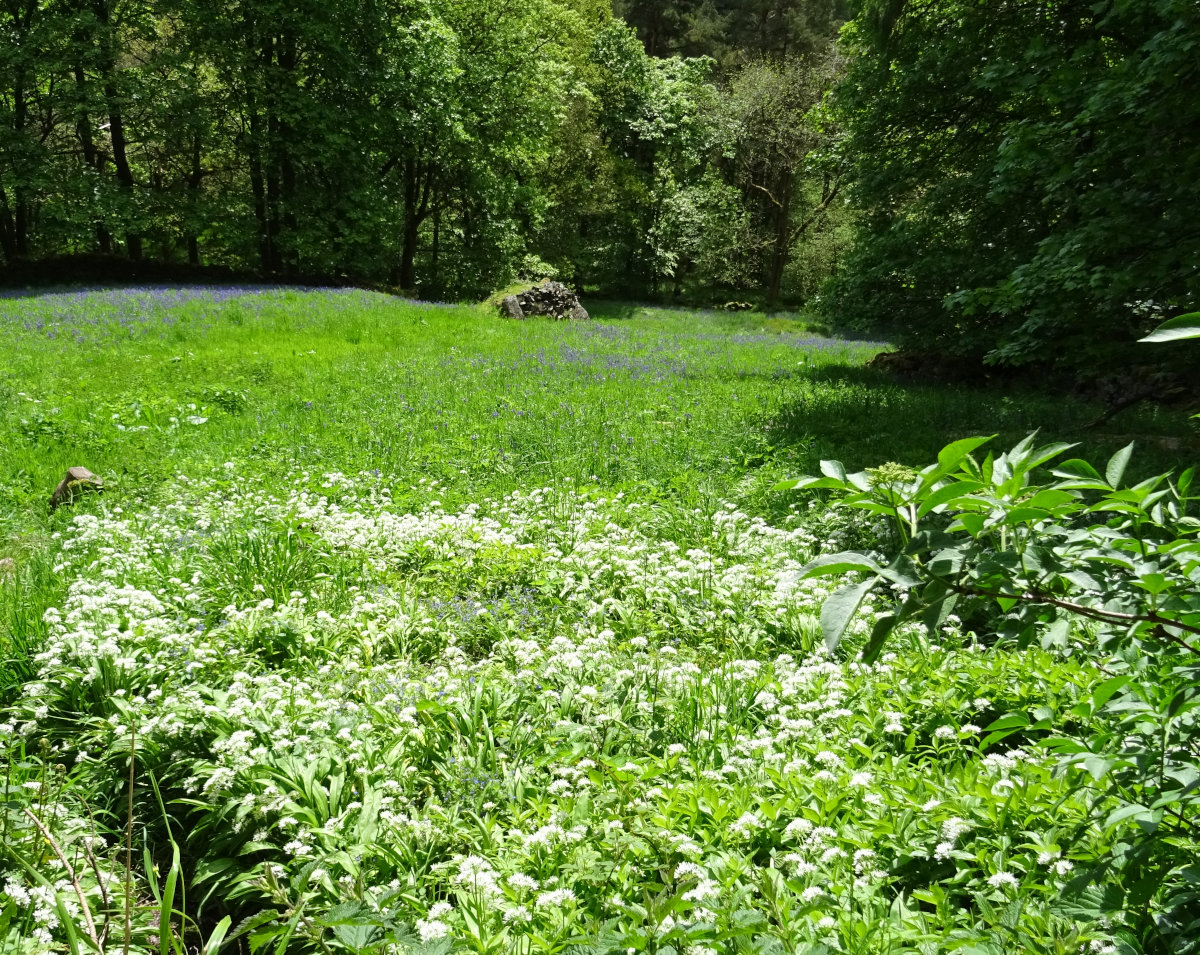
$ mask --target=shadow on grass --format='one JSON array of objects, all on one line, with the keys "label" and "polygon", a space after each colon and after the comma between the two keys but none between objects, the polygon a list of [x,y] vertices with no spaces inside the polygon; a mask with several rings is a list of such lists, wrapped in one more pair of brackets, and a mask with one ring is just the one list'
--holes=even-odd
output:
[{"label": "shadow on grass", "polygon": [[795,379],[786,387],[791,398],[767,425],[767,440],[777,447],[793,449],[813,469],[823,457],[836,459],[855,470],[891,461],[919,467],[934,461],[938,451],[948,443],[967,436],[997,434],[990,447],[998,453],[1009,448],[1031,432],[1038,431],[1045,443],[1063,441],[1079,443],[1066,457],[1081,457],[1101,466],[1111,454],[1132,441],[1137,442],[1129,476],[1144,476],[1190,466],[1200,460],[1200,437],[1194,424],[1180,411],[1145,405],[1125,410],[1098,428],[1086,427],[1104,411],[1101,405],[1025,388],[905,383],[872,368],[838,366],[815,370],[803,380]]}]

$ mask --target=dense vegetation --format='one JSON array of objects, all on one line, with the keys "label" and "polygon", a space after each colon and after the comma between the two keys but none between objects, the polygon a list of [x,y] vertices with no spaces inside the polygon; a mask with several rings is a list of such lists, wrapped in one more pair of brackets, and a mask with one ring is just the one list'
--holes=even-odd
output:
[{"label": "dense vegetation", "polygon": [[1200,296],[1200,188],[1200,101],[1189,92],[1200,83],[1200,8],[1187,0],[1131,0],[977,3],[968,0],[910,3],[885,0],[854,24],[849,42],[860,51],[839,94],[849,130],[846,148],[856,162],[855,198],[862,210],[860,239],[828,304],[831,314],[858,315],[902,344],[1019,365],[1061,361],[1081,369],[1101,363],[1129,364],[1129,345],[1157,321],[1194,309]]},{"label": "dense vegetation", "polygon": [[[640,295],[689,286],[744,288],[787,265],[776,219],[811,214],[828,176],[806,168],[825,135],[805,117],[833,80],[827,51],[839,22],[836,7],[786,32],[806,69],[758,57],[782,49],[777,38],[742,53],[753,61],[753,82],[738,84],[744,62],[718,74],[712,57],[649,57],[633,32],[598,0],[522,0],[514,3],[389,0],[339,4],[253,0],[234,4],[65,0],[6,4],[0,11],[0,246],[7,263],[82,252],[259,269],[265,273],[349,278],[459,299],[495,288],[518,272],[560,275],[580,285]],[[754,123],[804,125],[798,144],[763,140]],[[717,93],[717,82],[743,92],[732,98]],[[841,242],[830,233],[816,247]],[[768,294],[785,291],[777,276]]]},{"label": "dense vegetation", "polygon": [[[1152,460],[1123,447],[1135,432],[1170,463],[1190,438],[1178,414],[1125,410],[1105,434],[1082,430],[1097,407],[1018,393],[897,385],[862,364],[879,346],[814,337],[795,320],[598,306],[594,323],[507,322],[482,309],[411,304],[378,293],[225,288],[29,294],[1,300],[0,507],[0,828],[0,951],[23,955],[48,951],[414,953],[894,953],[922,951],[1183,953],[1195,950],[1197,550],[1196,500],[1187,476],[1154,478]],[[47,514],[48,493],[68,464],[98,471],[106,488]],[[1098,469],[1024,437],[1038,425],[1085,440]]]},{"label": "dense vegetation", "polygon": [[[1186,0],[463,0],[8,0],[0,4],[0,253],[7,292],[0,310],[0,954],[266,955],[855,953],[1200,955],[1200,517],[1194,472],[1197,417],[1138,399],[1170,393],[1194,404],[1200,325],[1200,6]],[[503,321],[494,308],[507,282],[559,276],[584,292],[595,322]],[[99,273],[226,276],[229,286],[45,291],[23,285],[85,267]],[[601,300],[722,302],[759,311],[672,311]],[[82,464],[103,477],[103,494],[81,477],[49,495],[66,468]],[[901,384],[886,371],[937,372],[943,384]],[[234,284],[251,273],[295,286]]]}]

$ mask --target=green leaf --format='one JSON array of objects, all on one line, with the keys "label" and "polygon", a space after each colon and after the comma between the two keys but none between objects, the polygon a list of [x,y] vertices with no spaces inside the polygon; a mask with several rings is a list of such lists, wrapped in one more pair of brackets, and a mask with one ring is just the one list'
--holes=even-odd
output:
[{"label": "green leaf", "polygon": [[824,640],[828,649],[832,651],[840,644],[848,624],[866,596],[880,580],[879,576],[874,576],[863,582],[849,585],[838,590],[825,601],[822,607],[820,619]]},{"label": "green leaf", "polygon": [[351,949],[360,950],[368,946],[378,930],[376,926],[362,923],[338,924],[333,929],[335,935],[340,941]]},{"label": "green leaf", "polygon": [[819,466],[822,473],[827,477],[843,483],[845,482],[847,477],[845,469],[841,462],[833,460],[821,460]]},{"label": "green leaf", "polygon": [[994,439],[996,434],[989,436],[974,436],[956,441],[944,447],[938,454],[938,463],[941,468],[952,469],[971,453],[979,447]]},{"label": "green leaf", "polygon": [[230,916],[224,916],[214,929],[205,943],[201,951],[201,955],[214,955],[219,949],[232,923]]},{"label": "green leaf", "polygon": [[845,490],[845,483],[838,478],[803,476],[799,478],[782,481],[775,485],[773,489],[778,491],[791,490],[834,489]]},{"label": "green leaf", "polygon": [[1081,459],[1071,459],[1050,470],[1052,474],[1058,477],[1098,481],[1102,480],[1101,476],[1089,462]]},{"label": "green leaf", "polygon": [[1135,444],[1132,442],[1111,456],[1106,468],[1106,479],[1111,487],[1115,489],[1119,486]]},{"label": "green leaf", "polygon": [[1137,341],[1144,343],[1157,343],[1200,338],[1200,312],[1192,312],[1169,320],[1159,325],[1157,329],[1145,337]]},{"label": "green leaf", "polygon": [[159,943],[159,955],[167,955],[173,935],[171,924],[173,912],[173,905],[176,887],[180,872],[180,848],[172,839],[172,864],[165,883],[159,908],[159,923],[158,927]]},{"label": "green leaf", "polygon": [[1108,679],[1097,685],[1092,693],[1092,703],[1095,710],[1099,711],[1108,701],[1111,697],[1131,681],[1132,675],[1124,675]]},{"label": "green leaf", "polygon": [[989,734],[981,740],[980,746],[984,749],[1022,729],[1027,728],[1031,725],[1027,715],[1020,713],[1008,713],[992,722],[984,731]]},{"label": "green leaf", "polygon": [[984,729],[987,732],[992,732],[1011,729],[1024,728],[1028,726],[1030,722],[1028,716],[1022,713],[1010,713],[996,719]]},{"label": "green leaf", "polygon": [[980,483],[972,480],[964,480],[954,482],[937,489],[924,498],[919,506],[917,516],[921,518],[936,509],[968,497],[984,486]]},{"label": "green leaf", "polygon": [[1041,645],[1045,650],[1053,647],[1062,648],[1067,646],[1071,627],[1070,617],[1060,617],[1050,624],[1042,634]]},{"label": "green leaf", "polygon": [[1091,755],[1084,758],[1083,765],[1085,769],[1096,781],[1100,781],[1112,768],[1116,764],[1116,760],[1095,755]]},{"label": "green leaf", "polygon": [[1151,817],[1154,812],[1147,807],[1139,804],[1129,804],[1119,808],[1111,813],[1105,820],[1104,827],[1110,828],[1128,819],[1138,820]]},{"label": "green leaf", "polygon": [[821,555],[808,563],[800,571],[801,578],[836,575],[854,572],[874,574],[881,573],[881,568],[873,559],[865,555],[853,552],[840,552],[833,554]]},{"label": "green leaf", "polygon": [[1195,468],[1187,468],[1181,475],[1177,484],[1177,491],[1181,499],[1186,499],[1195,475]]},{"label": "green leaf", "polygon": [[875,662],[892,631],[900,620],[896,614],[887,614],[880,617],[873,626],[870,637],[861,654],[861,662],[869,664]]}]

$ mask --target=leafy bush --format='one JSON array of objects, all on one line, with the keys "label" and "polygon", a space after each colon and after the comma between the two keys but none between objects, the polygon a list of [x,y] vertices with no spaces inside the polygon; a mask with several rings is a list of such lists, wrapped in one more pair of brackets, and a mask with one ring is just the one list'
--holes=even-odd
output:
[{"label": "leafy bush", "polygon": [[[973,455],[989,438],[969,438],[945,447],[937,462],[916,473],[846,473],[838,462],[822,462],[823,476],[786,482],[784,487],[834,490],[838,505],[890,517],[903,543],[886,565],[868,554],[846,552],[818,557],[800,573],[806,578],[855,573],[860,577],[837,590],[823,605],[821,621],[827,645],[838,647],[862,600],[884,580],[900,592],[894,610],[877,618],[861,652],[864,661],[876,660],[891,634],[913,620],[933,633],[953,612],[998,641],[998,649],[1039,644],[1046,650],[1094,655],[1104,679],[1065,713],[1013,710],[990,722],[982,746],[996,745],[1017,732],[1060,757],[1059,771],[1073,780],[1073,791],[1091,801],[1112,841],[1110,850],[1069,886],[1083,909],[1098,916],[1129,912],[1147,951],[1196,952],[1200,913],[1196,860],[1200,847],[1200,752],[1195,748],[1200,715],[1200,535],[1191,468],[1174,480],[1163,474],[1128,486],[1122,483],[1133,445],[1112,456],[1102,474],[1085,460],[1071,459],[1053,466],[1050,481],[1038,481],[1036,470],[1060,457],[1071,445],[1035,446],[1032,435],[1006,453],[976,461]],[[1086,893],[1092,883],[1111,890],[1099,896]]]}]

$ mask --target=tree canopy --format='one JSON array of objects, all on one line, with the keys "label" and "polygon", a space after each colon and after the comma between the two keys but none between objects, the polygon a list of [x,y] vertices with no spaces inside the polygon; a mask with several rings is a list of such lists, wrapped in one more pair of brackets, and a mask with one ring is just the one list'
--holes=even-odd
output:
[{"label": "tree canopy", "polygon": [[1200,8],[1188,0],[1019,0],[982,4],[966,0],[872,0],[847,31],[853,65],[837,96],[856,170],[853,195],[861,214],[857,243],[825,304],[826,312],[883,331],[903,344],[1011,364],[1110,361],[1156,322],[1194,307],[1200,287],[1200,103]]}]

